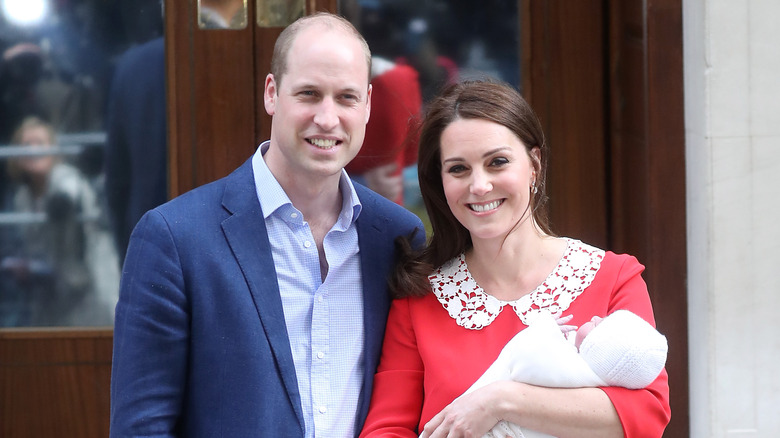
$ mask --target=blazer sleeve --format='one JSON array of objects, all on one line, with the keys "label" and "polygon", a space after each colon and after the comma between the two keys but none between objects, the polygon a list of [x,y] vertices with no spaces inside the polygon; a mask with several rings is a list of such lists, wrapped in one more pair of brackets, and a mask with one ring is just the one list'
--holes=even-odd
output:
[{"label": "blazer sleeve", "polygon": [[360,437],[417,437],[417,429],[421,414],[423,399],[423,364],[419,353],[410,315],[409,298],[393,300],[390,309],[380,363],[374,379],[374,387],[368,415]]},{"label": "blazer sleeve", "polygon": [[110,437],[141,436],[172,437],[182,409],[187,366],[189,335],[188,301],[184,291],[183,276],[175,244],[167,223],[159,212],[152,210],[143,217],[133,232],[128,250],[116,312],[111,383]]},{"label": "blazer sleeve", "polygon": [[[668,375],[665,367],[658,377],[650,385],[643,389],[632,390],[620,387],[606,387],[602,388],[609,397],[617,412],[624,429],[624,436],[628,438],[649,437],[661,437],[671,418],[671,411],[669,397]],[[620,309],[630,310],[644,319],[655,328],[654,316],[646,284],[640,275],[645,268],[632,256],[620,256],[616,280],[613,286],[608,314]]]}]

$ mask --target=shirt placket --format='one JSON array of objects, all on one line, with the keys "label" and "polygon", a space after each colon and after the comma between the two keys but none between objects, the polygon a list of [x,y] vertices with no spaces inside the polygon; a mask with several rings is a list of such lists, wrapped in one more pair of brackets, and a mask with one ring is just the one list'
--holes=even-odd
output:
[{"label": "shirt placket", "polygon": [[315,435],[320,436],[332,423],[329,419],[331,406],[329,406],[331,400],[330,385],[330,373],[329,358],[330,354],[329,335],[329,303],[327,291],[327,280],[314,291],[312,312],[311,345],[311,377],[312,405],[315,427]]}]

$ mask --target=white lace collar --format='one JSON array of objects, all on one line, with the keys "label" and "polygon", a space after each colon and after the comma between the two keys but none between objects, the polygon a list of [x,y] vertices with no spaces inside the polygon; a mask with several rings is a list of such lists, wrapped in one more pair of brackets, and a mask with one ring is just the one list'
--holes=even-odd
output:
[{"label": "white lace collar", "polygon": [[429,281],[438,300],[453,319],[461,326],[468,329],[479,330],[491,324],[507,304],[511,306],[522,322],[527,326],[540,311],[550,312],[554,315],[560,315],[590,285],[599,269],[604,256],[604,251],[574,239],[567,239],[567,247],[558,265],[534,291],[514,301],[499,300],[483,291],[470,274],[463,253],[452,259],[437,269],[429,277]]}]

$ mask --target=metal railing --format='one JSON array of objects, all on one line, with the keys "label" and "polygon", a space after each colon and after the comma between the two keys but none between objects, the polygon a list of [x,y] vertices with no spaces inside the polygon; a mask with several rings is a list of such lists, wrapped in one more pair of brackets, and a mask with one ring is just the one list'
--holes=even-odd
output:
[{"label": "metal railing", "polygon": [[[44,212],[4,212],[0,214],[0,226],[17,225],[28,225],[43,224],[49,220],[48,215]],[[75,220],[79,222],[85,222],[96,221],[101,218],[95,214],[79,214],[75,216]]]},{"label": "metal railing", "polygon": [[86,147],[104,147],[107,137],[106,132],[85,132],[79,133],[57,134],[58,144],[46,147],[22,145],[0,145],[0,159],[37,156],[68,156],[77,155],[84,151]]}]

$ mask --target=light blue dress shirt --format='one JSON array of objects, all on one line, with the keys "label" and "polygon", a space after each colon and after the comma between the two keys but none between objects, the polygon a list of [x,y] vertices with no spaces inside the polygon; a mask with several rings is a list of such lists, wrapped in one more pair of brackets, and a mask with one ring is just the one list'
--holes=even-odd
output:
[{"label": "light blue dress shirt", "polygon": [[343,202],[338,220],[324,238],[324,249],[329,268],[324,283],[321,278],[318,250],[308,224],[271,173],[263,159],[263,154],[268,150],[269,142],[263,142],[253,156],[252,163],[257,195],[262,208],[271,246],[297,378],[306,430],[305,437],[352,437],[355,433],[355,420],[364,374],[362,365],[364,338],[362,284],[357,230],[354,224],[362,208],[351,182],[343,170],[339,185]]}]

